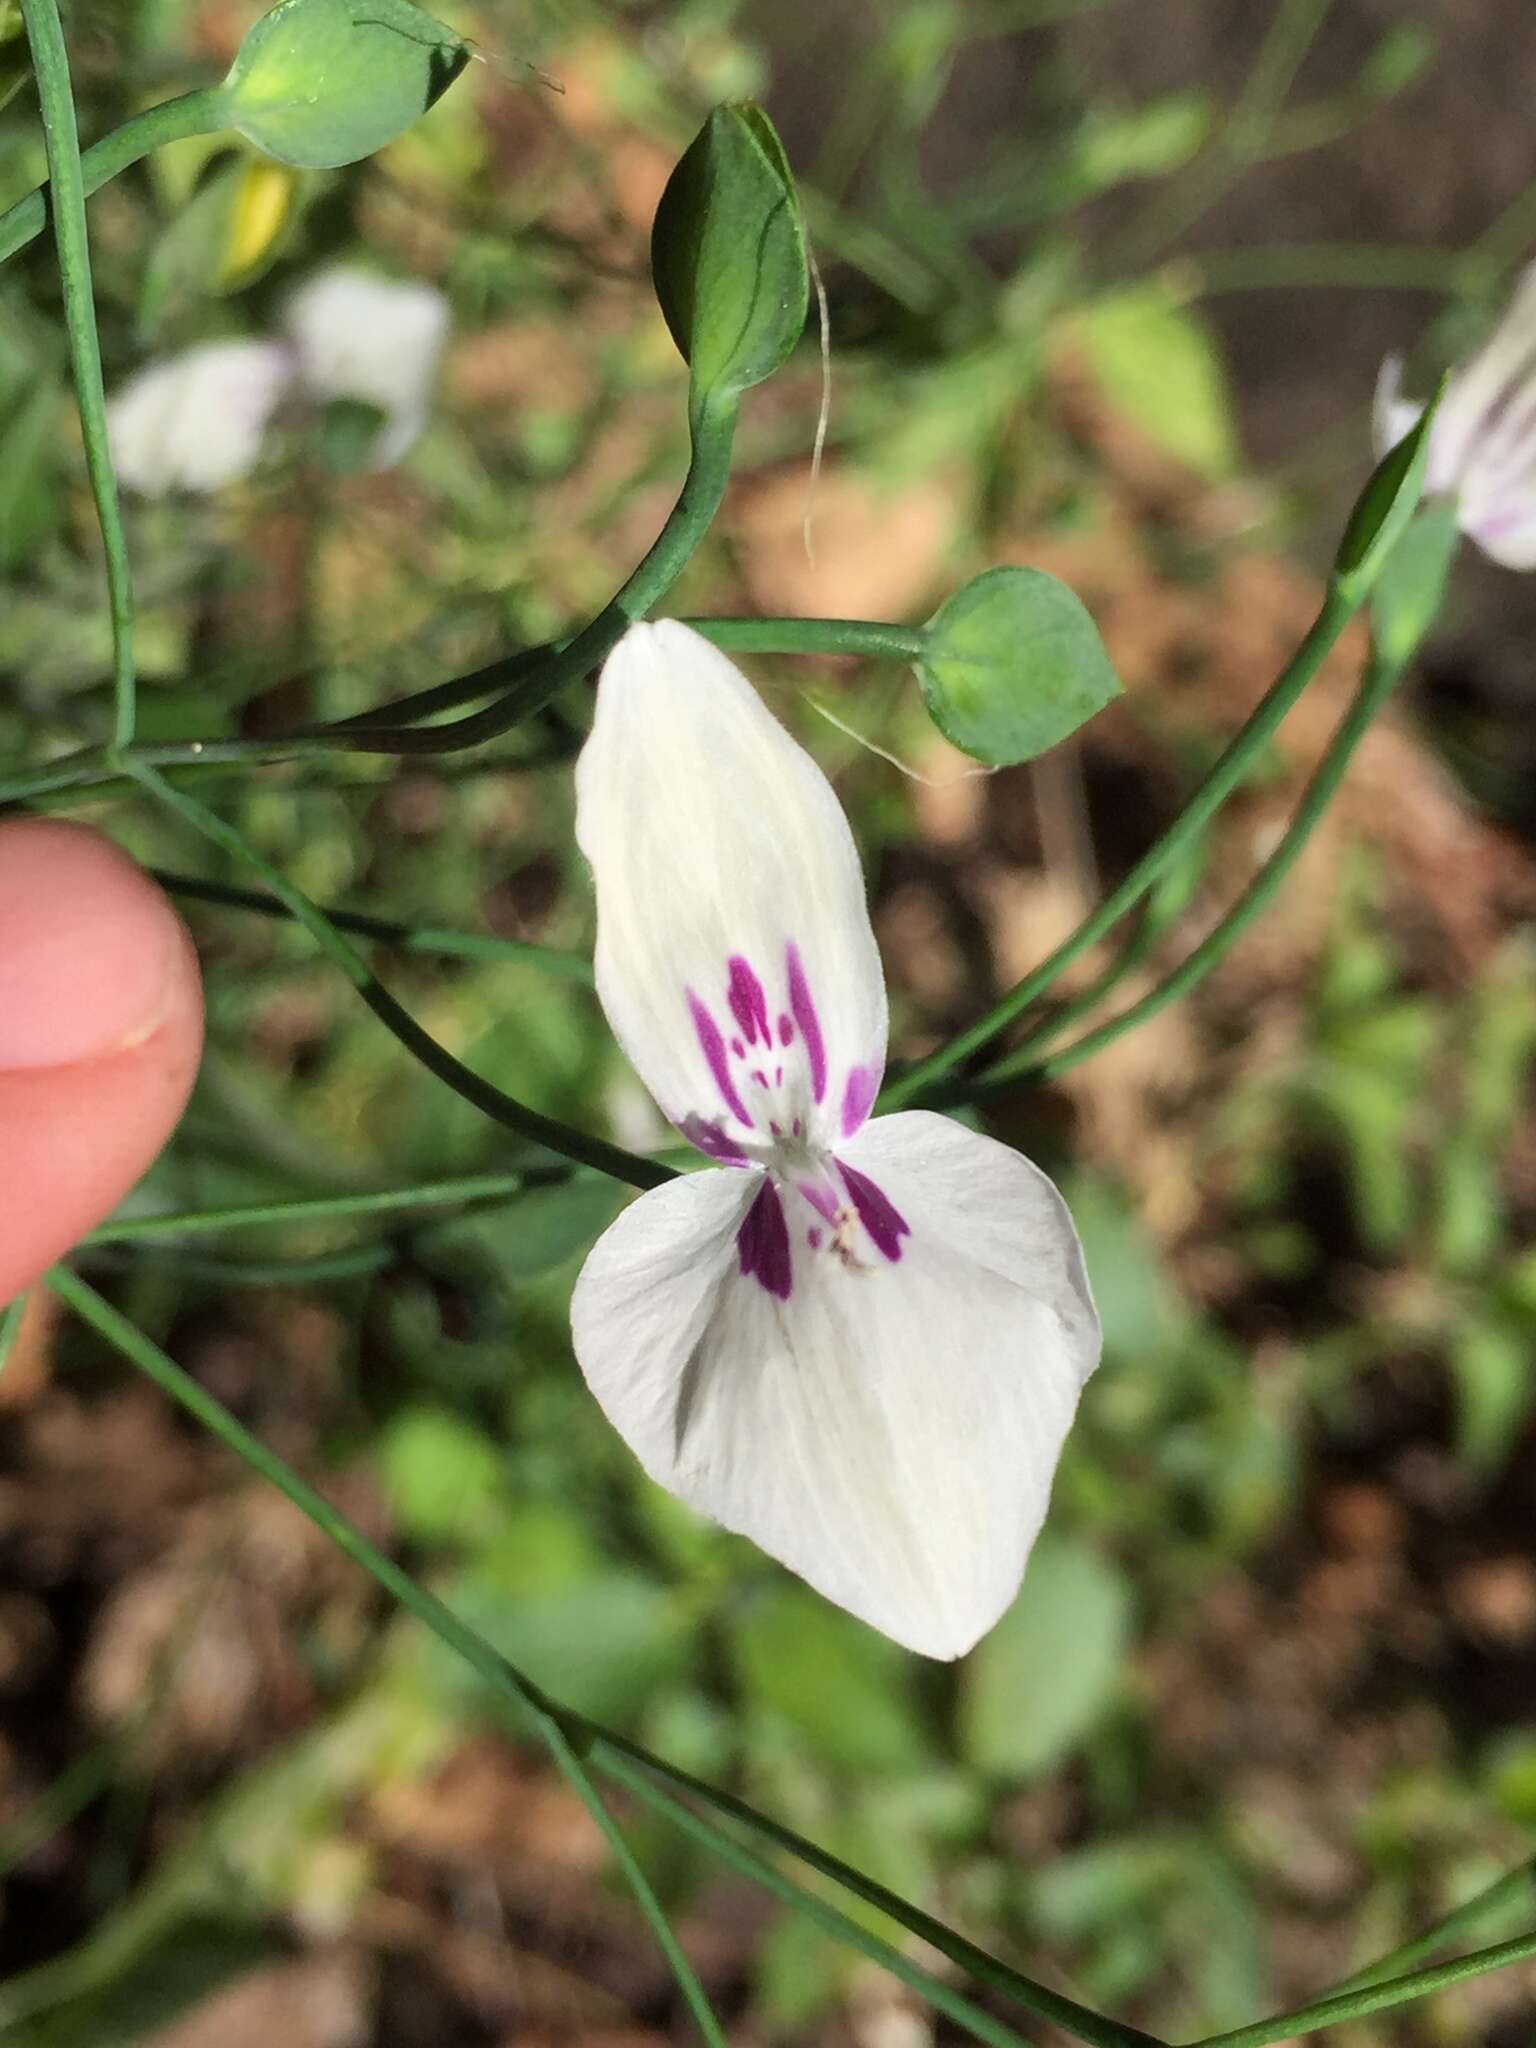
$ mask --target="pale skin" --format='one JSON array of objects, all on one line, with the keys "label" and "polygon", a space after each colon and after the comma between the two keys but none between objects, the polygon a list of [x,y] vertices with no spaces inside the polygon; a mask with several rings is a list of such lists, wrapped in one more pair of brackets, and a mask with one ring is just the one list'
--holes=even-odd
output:
[{"label": "pale skin", "polygon": [[196,958],[188,932],[165,896],[118,847],[91,829],[59,820],[0,820],[0,1306],[29,1286],[109,1212],[146,1171],[171,1134],[191,1091],[203,1042],[203,1001]]}]

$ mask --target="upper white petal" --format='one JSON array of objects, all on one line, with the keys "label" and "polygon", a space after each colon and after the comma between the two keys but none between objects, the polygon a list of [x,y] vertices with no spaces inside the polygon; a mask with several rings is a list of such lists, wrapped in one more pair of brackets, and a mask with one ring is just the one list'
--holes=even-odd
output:
[{"label": "upper white petal", "polygon": [[782,1194],[793,1282],[784,1300],[742,1269],[737,1235],[766,1182],[758,1173],[724,1169],[687,1177],[640,1197],[599,1240],[582,1271],[571,1307],[576,1352],[593,1392],[653,1478],[777,1557],[826,1596],[915,1651],[946,1659],[962,1654],[1010,1605],[1046,1509],[1054,1468],[1082,1386],[1097,1361],[1100,1335],[1072,1222],[1051,1183],[1017,1153],[937,1116],[916,1112],[874,1120],[844,1152],[848,1163],[875,1182],[909,1227],[894,1263],[866,1239],[852,1243],[853,1264],[810,1242],[820,1219],[794,1192]]},{"label": "upper white petal", "polygon": [[1536,376],[1536,264],[1524,271],[1505,311],[1483,345],[1450,380],[1432,430],[1431,489],[1454,488],[1470,479],[1482,457],[1482,446],[1512,399],[1517,402]]},{"label": "upper white petal", "polygon": [[831,786],[730,661],[699,634],[673,620],[631,627],[601,672],[593,729],[577,767],[577,838],[594,872],[597,903],[596,971],[599,994],[617,1038],[667,1115],[680,1124],[714,1123],[736,1138],[766,1139],[769,1122],[803,1121],[808,1136],[831,1145],[862,1122],[883,1065],[887,1024],[884,985],[851,830]]},{"label": "upper white petal", "polygon": [[108,405],[108,429],[115,471],[126,486],[151,496],[178,489],[205,493],[243,478],[254,467],[267,423],[293,373],[292,355],[281,344],[242,340],[207,343],[141,370],[116,392]]},{"label": "upper white petal", "polygon": [[319,273],[291,295],[284,310],[284,324],[297,352],[303,386],[319,401],[350,397],[378,407],[387,417],[371,456],[376,468],[397,461],[424,427],[449,322],[448,303],[440,292],[425,283],[394,281],[346,266],[334,266]]}]

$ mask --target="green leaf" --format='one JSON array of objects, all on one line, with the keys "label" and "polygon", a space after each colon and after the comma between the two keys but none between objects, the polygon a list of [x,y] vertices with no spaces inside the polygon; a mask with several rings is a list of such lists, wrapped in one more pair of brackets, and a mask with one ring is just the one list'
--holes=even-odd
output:
[{"label": "green leaf", "polygon": [[1233,406],[1220,353],[1202,319],[1159,282],[1142,282],[1099,297],[1073,316],[1073,329],[1085,347],[1092,370],[1109,398],[1142,430],[1200,475],[1218,479],[1231,474],[1239,462]]},{"label": "green leaf", "polygon": [[1018,1600],[966,1663],[959,1709],[959,1735],[963,1754],[976,1766],[1000,1778],[1023,1779],[1039,1775],[1064,1757],[1088,1734],[1113,1699],[1130,1630],[1131,1599],[1122,1573],[1075,1539],[1047,1534],[1038,1541]]},{"label": "green leaf", "polygon": [[61,390],[53,377],[45,374],[34,385],[0,429],[0,572],[11,572],[29,560],[62,523],[64,504],[58,458]]},{"label": "green leaf", "polygon": [[531,1190],[516,1200],[458,1220],[437,1235],[439,1243],[473,1244],[490,1259],[503,1279],[514,1284],[529,1281],[560,1266],[589,1247],[613,1219],[624,1193],[611,1179],[585,1174]]},{"label": "green leaf", "polygon": [[1479,1476],[1490,1477],[1499,1471],[1513,1448],[1531,1408],[1533,1395],[1529,1333],[1502,1322],[1472,1323],[1458,1331],[1448,1354],[1457,1392],[1456,1448],[1459,1458]]},{"label": "green leaf", "polygon": [[[686,1675],[693,1658],[697,1630],[684,1605],[670,1590],[638,1572],[609,1568],[600,1575],[539,1594],[510,1593],[491,1570],[460,1581],[451,1593],[451,1604],[506,1657],[577,1712],[630,1727],[654,1696]],[[483,1701],[485,1691],[439,1643],[426,1645],[432,1665],[457,1693]]]},{"label": "green leaf", "polygon": [[801,207],[783,147],[766,115],[751,102],[716,108],[675,169],[657,210],[652,239],[652,268],[657,297],[670,332],[690,368],[695,398],[732,398],[771,375],[789,355],[804,329],[808,308],[808,263]]},{"label": "green leaf", "polygon": [[952,743],[977,759],[999,766],[1033,759],[1072,734],[1119,693],[1121,687],[1090,614],[1069,587],[1039,569],[1005,565],[983,573],[958,590],[928,623],[929,645],[916,668],[924,700],[936,725]]},{"label": "green leaf", "polygon": [[1371,597],[1372,628],[1380,651],[1390,660],[1405,667],[1433,626],[1441,607],[1449,574],[1459,542],[1459,507],[1454,497],[1442,497],[1421,506],[1382,563]]},{"label": "green leaf", "polygon": [[228,122],[254,144],[282,162],[313,169],[338,167],[363,159],[395,139],[437,100],[466,64],[470,52],[460,36],[407,0],[283,0],[249,30],[223,86]]},{"label": "green leaf", "polygon": [[384,1485],[392,1507],[408,1537],[430,1542],[474,1536],[494,1511],[501,1493],[502,1459],[490,1439],[447,1409],[415,1406],[394,1419],[379,1444],[378,1457]]},{"label": "green leaf", "polygon": [[906,1771],[928,1759],[929,1751],[912,1690],[909,1661],[894,1644],[838,1611],[801,1586],[786,1584],[767,1589],[750,1603],[734,1631],[733,1649],[739,1683],[746,1699],[789,1725],[825,1762],[859,1772]]}]

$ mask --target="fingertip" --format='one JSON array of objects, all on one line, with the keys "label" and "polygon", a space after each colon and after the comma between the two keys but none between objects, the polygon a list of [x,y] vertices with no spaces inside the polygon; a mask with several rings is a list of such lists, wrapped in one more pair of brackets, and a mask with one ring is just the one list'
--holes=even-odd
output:
[{"label": "fingertip", "polygon": [[201,986],[191,938],[163,892],[117,847],[91,829],[59,821],[26,819],[0,822],[0,1292],[1,1303],[26,1286],[110,1211],[148,1168],[179,1120],[195,1077],[204,1032]]}]

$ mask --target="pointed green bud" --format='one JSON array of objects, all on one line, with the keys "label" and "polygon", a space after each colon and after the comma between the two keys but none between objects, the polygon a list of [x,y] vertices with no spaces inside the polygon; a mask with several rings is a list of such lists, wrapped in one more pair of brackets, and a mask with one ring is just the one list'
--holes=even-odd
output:
[{"label": "pointed green bud", "polygon": [[779,138],[767,116],[751,102],[717,107],[676,167],[658,207],[652,238],[652,265],[656,294],[671,334],[690,368],[694,398],[732,398],[771,375],[789,355],[804,329],[808,308],[808,265],[804,226],[794,182]]},{"label": "pointed green bud", "polygon": [[1335,562],[1333,580],[1341,595],[1355,602],[1361,601],[1418,509],[1428,459],[1432,427],[1445,386],[1445,381],[1412,430],[1384,456],[1364,488],[1350,516]]},{"label": "pointed green bud", "polygon": [[221,89],[228,124],[278,161],[304,168],[335,168],[365,158],[395,139],[435,102],[468,61],[468,47],[456,33],[407,0],[281,0],[249,30]]}]

